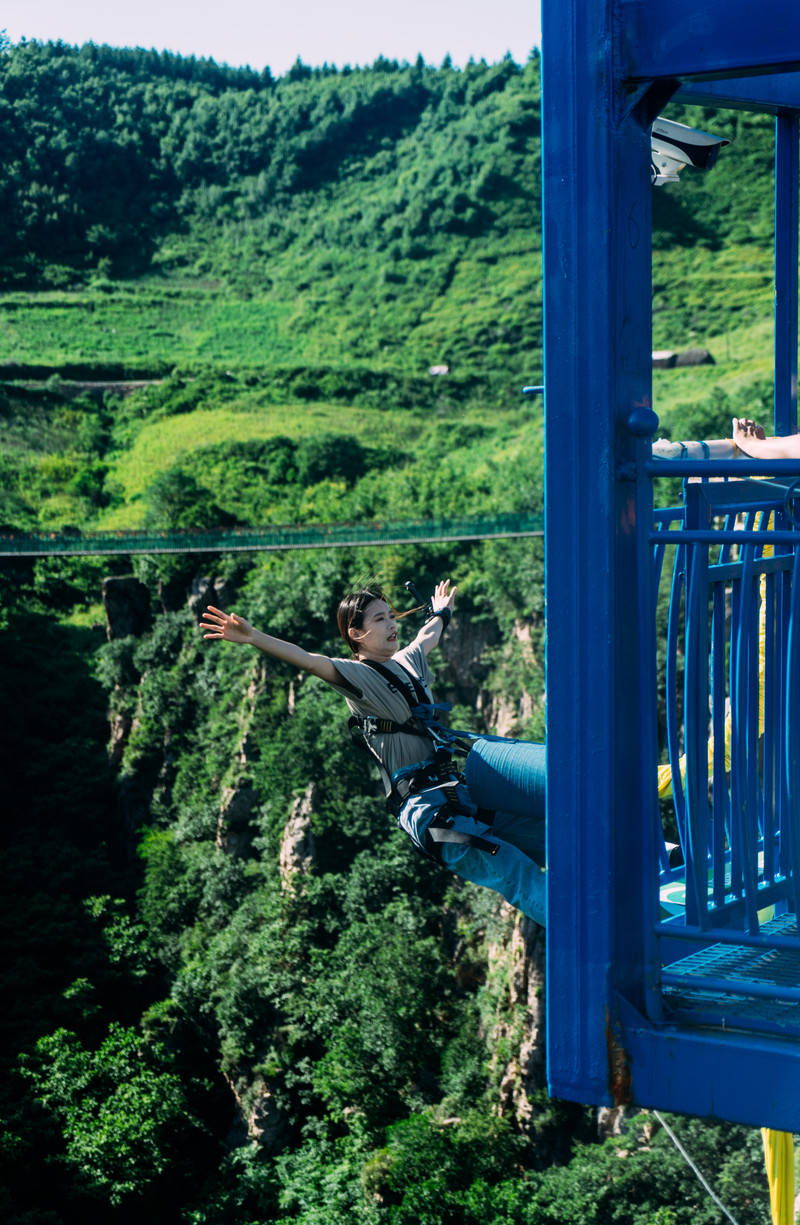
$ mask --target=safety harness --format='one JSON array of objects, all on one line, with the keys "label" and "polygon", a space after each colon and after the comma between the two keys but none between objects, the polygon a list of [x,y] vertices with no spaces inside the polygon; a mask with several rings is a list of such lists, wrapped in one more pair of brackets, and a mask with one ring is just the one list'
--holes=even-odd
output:
[{"label": "safety harness", "polygon": [[[409,708],[410,718],[403,723],[374,716],[351,716],[349,723],[351,733],[360,733],[356,742],[369,753],[378,765],[386,797],[387,808],[396,818],[408,797],[434,787],[445,794],[445,802],[427,827],[426,836],[433,845],[430,850],[415,842],[422,853],[438,862],[440,858],[435,852],[435,844],[448,843],[468,844],[495,855],[499,845],[482,837],[451,828],[456,814],[474,815],[461,807],[457,790],[464,782],[463,777],[453,768],[452,753],[467,754],[475,737],[472,733],[451,730],[443,725],[436,716],[449,710],[451,704],[433,703],[419,679],[397,660],[396,665],[403,674],[402,678],[380,661],[365,659],[363,662],[379,673],[394,690],[401,692]],[[390,776],[369,737],[376,733],[386,734],[403,733],[424,737],[430,741],[434,750],[434,760],[405,768]],[[492,825],[495,815],[493,811],[479,808],[474,816],[486,825]]]}]

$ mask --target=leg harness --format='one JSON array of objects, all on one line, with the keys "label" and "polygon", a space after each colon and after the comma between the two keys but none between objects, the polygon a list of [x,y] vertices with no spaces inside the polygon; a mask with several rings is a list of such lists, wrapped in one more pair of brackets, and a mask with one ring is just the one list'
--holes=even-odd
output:
[{"label": "leg harness", "polygon": [[438,860],[436,845],[445,843],[470,845],[491,855],[496,854],[499,848],[498,843],[475,834],[454,828],[455,818],[461,814],[491,827],[495,816],[494,811],[464,807],[458,790],[465,786],[463,776],[455,773],[449,760],[441,760],[424,765],[412,773],[401,773],[400,778],[394,778],[390,808],[397,817],[405,803],[412,795],[423,795],[425,791],[432,790],[444,795],[444,800],[427,826],[425,834],[425,846],[415,842],[428,857]]},{"label": "leg harness", "polygon": [[[428,696],[414,675],[402,668],[410,683],[404,682],[385,666],[375,661],[367,660],[368,664],[394,686],[399,684],[409,708],[411,719],[402,724],[372,716],[353,716],[349,721],[351,732],[360,731],[359,744],[369,752],[379,767],[386,797],[387,808],[397,818],[407,799],[430,789],[444,793],[445,801],[426,828],[425,846],[411,838],[426,857],[440,861],[435,849],[437,844],[452,843],[471,845],[492,855],[497,854],[498,844],[480,836],[453,828],[456,815],[468,816],[488,825],[493,824],[494,812],[484,809],[468,810],[463,807],[458,795],[458,788],[465,785],[464,778],[453,769],[451,754],[452,748],[468,753],[470,745],[468,734],[451,732],[440,725],[433,716],[439,708],[428,702]],[[370,732],[388,733],[405,732],[429,738],[435,754],[434,761],[389,775],[379,755],[370,742]]]}]

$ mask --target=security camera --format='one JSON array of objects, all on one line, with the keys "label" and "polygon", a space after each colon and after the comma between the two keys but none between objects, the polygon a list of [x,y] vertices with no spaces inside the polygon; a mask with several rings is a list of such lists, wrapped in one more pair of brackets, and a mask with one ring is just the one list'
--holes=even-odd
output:
[{"label": "security camera", "polygon": [[652,124],[651,141],[651,181],[654,186],[677,181],[680,171],[687,165],[702,169],[710,169],[716,161],[722,147],[729,144],[728,140],[671,120],[659,118]]}]

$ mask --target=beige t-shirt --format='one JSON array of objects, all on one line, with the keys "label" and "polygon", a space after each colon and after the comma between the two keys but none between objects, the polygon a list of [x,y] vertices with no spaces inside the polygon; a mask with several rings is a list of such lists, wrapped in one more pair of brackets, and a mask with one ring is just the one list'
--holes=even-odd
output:
[{"label": "beige t-shirt", "polygon": [[[371,716],[388,719],[401,724],[410,719],[411,713],[400,682],[395,690],[376,669],[359,660],[332,659],[332,663],[343,679],[344,684],[331,686],[345,697],[348,707],[353,714]],[[386,733],[376,732],[369,737],[369,742],[380,758],[389,774],[408,765],[433,760],[434,754],[429,738],[400,732]],[[425,652],[420,645],[412,643],[395,654],[385,665],[407,689],[413,690],[413,684],[403,671],[403,666],[421,681],[431,701],[430,690],[431,676]]]}]

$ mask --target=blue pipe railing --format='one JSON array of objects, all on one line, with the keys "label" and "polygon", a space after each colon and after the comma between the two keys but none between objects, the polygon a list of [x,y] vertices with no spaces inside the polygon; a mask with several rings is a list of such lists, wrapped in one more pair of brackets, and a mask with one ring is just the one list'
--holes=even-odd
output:
[{"label": "blue pipe railing", "polygon": [[[709,993],[726,993],[725,972],[680,972],[687,943],[703,948],[737,946],[752,955],[772,951],[778,958],[800,953],[800,938],[761,921],[774,913],[800,912],[800,549],[800,536],[787,490],[789,482],[744,480],[686,485],[683,505],[657,510],[650,538],[655,598],[669,601],[660,679],[664,701],[662,733],[671,769],[672,805],[684,858],[685,906],[682,914],[654,925],[661,991],[703,994],[703,1024],[709,1020]],[[769,984],[753,989],[739,977],[726,994],[800,1004],[800,987]],[[661,836],[661,887],[677,880]],[[668,463],[669,474],[686,464]]]}]

